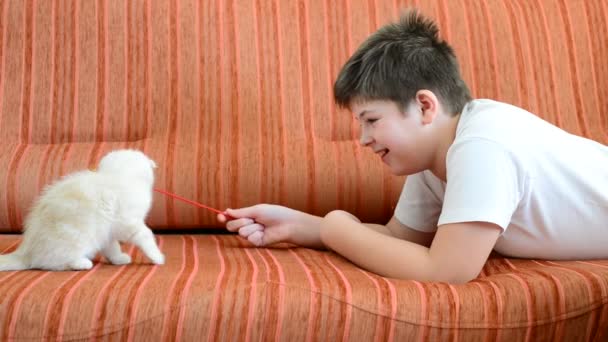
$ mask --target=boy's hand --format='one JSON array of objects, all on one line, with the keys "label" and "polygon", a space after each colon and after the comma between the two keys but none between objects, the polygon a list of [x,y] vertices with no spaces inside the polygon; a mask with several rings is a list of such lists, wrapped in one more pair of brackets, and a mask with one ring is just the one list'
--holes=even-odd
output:
[{"label": "boy's hand", "polygon": [[289,223],[292,215],[290,209],[274,205],[262,204],[238,209],[228,209],[224,212],[231,217],[231,220],[227,220],[226,215],[218,214],[218,221],[226,223],[226,228],[232,232],[238,232],[240,236],[246,239],[256,246],[265,246],[280,242],[287,240],[289,233]]},{"label": "boy's hand", "polygon": [[321,218],[282,206],[266,204],[253,205],[254,206],[237,209],[227,209],[225,213],[230,216],[230,221],[225,215],[219,214],[217,218],[221,222],[226,223],[226,228],[232,232],[238,232],[240,236],[246,239],[256,246],[266,246],[281,242],[288,242],[307,247],[318,248],[323,247],[319,237],[319,225]]}]

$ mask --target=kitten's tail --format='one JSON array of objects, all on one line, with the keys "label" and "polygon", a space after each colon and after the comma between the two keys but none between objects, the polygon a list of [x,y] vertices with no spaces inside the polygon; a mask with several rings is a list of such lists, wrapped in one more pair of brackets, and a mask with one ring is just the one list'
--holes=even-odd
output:
[{"label": "kitten's tail", "polygon": [[0,255],[0,271],[15,271],[28,269],[26,263],[21,256],[20,253],[15,252],[8,254]]}]

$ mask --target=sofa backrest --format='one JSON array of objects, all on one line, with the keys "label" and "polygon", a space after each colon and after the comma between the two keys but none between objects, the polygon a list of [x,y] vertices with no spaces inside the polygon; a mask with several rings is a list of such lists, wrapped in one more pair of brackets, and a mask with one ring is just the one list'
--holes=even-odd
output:
[{"label": "sofa backrest", "polygon": [[[411,1],[386,0],[339,2],[321,0],[299,1],[208,1],[186,0],[156,1],[0,1],[0,231],[19,232],[27,210],[43,186],[69,172],[94,166],[102,155],[112,149],[128,147],[142,149],[159,163],[156,186],[217,208],[238,207],[262,202],[279,203],[320,215],[337,208],[351,211],[366,221],[386,222],[390,217],[405,178],[392,176],[375,155],[358,145],[357,128],[349,112],[337,108],[332,101],[332,84],[340,67],[366,36],[383,24],[395,19],[403,7],[418,5],[422,12],[438,20],[442,35],[453,45],[460,61],[462,72],[475,97],[497,99],[518,105],[571,132],[607,143],[608,121],[608,2],[601,0],[569,1],[449,1],[445,0]],[[217,226],[215,214],[157,195],[148,222],[155,228],[188,228]]]}]

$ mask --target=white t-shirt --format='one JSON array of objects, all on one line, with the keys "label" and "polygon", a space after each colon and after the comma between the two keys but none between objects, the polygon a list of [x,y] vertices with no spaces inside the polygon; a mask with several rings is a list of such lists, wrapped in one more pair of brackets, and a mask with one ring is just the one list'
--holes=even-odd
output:
[{"label": "white t-shirt", "polygon": [[447,184],[428,171],[408,176],[395,211],[395,217],[404,225],[420,231],[432,232],[444,224],[477,221],[494,223],[504,229],[494,249],[502,254],[515,257],[549,259],[575,259],[608,258],[608,147],[597,142],[570,134],[530,113],[514,106],[490,100],[475,100],[468,103],[461,113],[454,142],[448,151],[446,160]]}]

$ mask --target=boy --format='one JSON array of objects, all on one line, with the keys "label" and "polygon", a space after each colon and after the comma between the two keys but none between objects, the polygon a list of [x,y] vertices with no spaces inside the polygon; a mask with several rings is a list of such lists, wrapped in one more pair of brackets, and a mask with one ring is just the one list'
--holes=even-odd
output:
[{"label": "boy", "polygon": [[[383,276],[406,279],[463,283],[477,277],[492,250],[514,257],[552,259],[608,258],[608,147],[593,141],[572,135],[519,108],[490,100],[472,100],[467,87],[460,75],[457,62],[451,47],[439,39],[437,25],[412,10],[397,23],[384,26],[365,41],[343,67],[334,86],[335,99],[338,104],[349,108],[361,125],[361,144],[372,149],[395,174],[408,176],[393,217],[386,225],[364,224],[351,214],[334,210],[322,218],[280,206],[263,204],[226,212],[234,218],[226,223],[228,230],[237,232],[259,247],[279,242],[289,242],[308,247],[331,249],[363,268]],[[227,218],[219,214],[218,219],[224,223]]]}]

